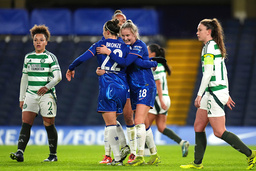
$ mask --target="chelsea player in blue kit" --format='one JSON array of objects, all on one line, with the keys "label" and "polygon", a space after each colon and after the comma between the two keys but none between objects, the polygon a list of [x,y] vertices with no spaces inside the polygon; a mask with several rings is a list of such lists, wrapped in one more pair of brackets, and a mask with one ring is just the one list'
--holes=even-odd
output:
[{"label": "chelsea player in blue kit", "polygon": [[67,81],[70,81],[72,76],[74,78],[75,70],[74,72],[75,67],[79,66],[83,62],[97,55],[98,65],[106,70],[106,74],[99,77],[99,86],[98,107],[97,111],[102,114],[103,118],[105,122],[110,144],[115,160],[110,165],[122,165],[122,162],[119,149],[119,140],[117,135],[116,126],[116,114],[121,114],[124,106],[126,102],[128,89],[126,74],[125,72],[126,68],[119,65],[111,59],[108,56],[96,53],[96,47],[100,46],[103,44],[105,45],[115,53],[122,57],[127,55],[130,49],[123,43],[117,40],[117,34],[120,28],[118,25],[118,20],[113,21],[109,21],[104,24],[103,31],[103,36],[107,39],[101,40],[94,44],[84,53],[72,62],[66,74]]},{"label": "chelsea player in blue kit", "polygon": [[[118,20],[111,21],[111,20],[104,24],[103,31],[103,35],[105,38],[105,40],[101,40],[94,44],[83,54],[73,61],[74,62],[70,65],[66,75],[67,80],[69,81],[73,78],[75,73],[74,69],[78,66],[83,62],[96,55],[98,60],[98,65],[106,71],[106,74],[99,77],[99,88],[98,107],[97,111],[102,114],[103,118],[105,122],[108,135],[109,143],[114,155],[115,160],[110,165],[122,165],[122,159],[120,155],[119,146],[119,142],[116,127],[116,114],[121,114],[127,98],[128,94],[128,86],[125,72],[126,68],[119,65],[108,56],[106,55],[96,53],[96,48],[104,45],[120,57],[124,57],[127,56],[130,50],[127,45],[117,40],[117,34],[120,28],[118,25]],[[156,66],[158,64],[152,63]]]},{"label": "chelsea player in blue kit", "polygon": [[[131,49],[128,56],[125,58],[120,58],[113,53],[113,51],[110,51],[104,46],[97,48],[97,52],[100,53],[109,55],[111,59],[115,60],[119,64],[122,66],[128,66],[127,71],[128,77],[128,81],[131,92],[130,92],[132,108],[134,111],[136,108],[135,115],[135,125],[137,133],[138,149],[138,153],[135,160],[127,165],[136,166],[144,164],[144,158],[143,156],[144,152],[144,148],[146,137],[145,120],[147,116],[148,110],[154,106],[154,101],[156,94],[156,87],[152,72],[150,68],[145,68],[138,66],[137,59],[138,58],[145,60],[149,60],[147,47],[145,43],[139,39],[138,29],[136,25],[130,20],[129,20],[121,26],[121,36],[125,43],[131,46]],[[156,164],[159,160],[156,150],[153,153],[154,162],[150,164]]]}]

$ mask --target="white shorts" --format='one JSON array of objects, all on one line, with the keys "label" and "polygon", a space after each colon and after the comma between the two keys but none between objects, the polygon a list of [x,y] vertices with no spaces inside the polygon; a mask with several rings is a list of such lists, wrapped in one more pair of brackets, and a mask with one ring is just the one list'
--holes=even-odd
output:
[{"label": "white shorts", "polygon": [[163,100],[166,106],[167,106],[167,110],[162,109],[159,98],[159,96],[156,96],[154,105],[153,109],[151,109],[150,108],[149,113],[157,115],[158,114],[163,114],[168,115],[168,112],[167,112],[170,107],[171,103],[170,97],[168,96],[163,96]]},{"label": "white shorts", "polygon": [[33,112],[38,114],[40,110],[40,114],[43,116],[41,117],[56,117],[57,108],[56,101],[55,97],[50,93],[48,93],[42,96],[40,96],[36,94],[31,94],[27,92],[26,95],[24,102],[23,109],[22,111],[28,111]]},{"label": "white shorts", "polygon": [[223,89],[221,90],[220,90],[212,92],[213,94],[213,95],[209,92],[205,92],[204,96],[202,97],[201,102],[200,109],[202,109],[207,110],[208,116],[209,117],[217,117],[224,116],[225,114],[224,110],[224,106],[225,106],[229,98],[229,94],[227,90],[228,89]]}]

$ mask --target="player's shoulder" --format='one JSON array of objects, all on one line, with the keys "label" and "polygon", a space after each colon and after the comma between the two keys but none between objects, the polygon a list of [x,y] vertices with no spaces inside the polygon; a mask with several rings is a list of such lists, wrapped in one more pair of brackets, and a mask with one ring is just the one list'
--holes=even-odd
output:
[{"label": "player's shoulder", "polygon": [[47,50],[46,49],[43,53],[49,58],[47,59],[52,59],[52,61],[57,61],[57,57],[51,52]]},{"label": "player's shoulder", "polygon": [[25,58],[29,57],[27,56],[35,55],[35,51],[31,51],[33,52],[27,52],[29,53],[25,54]]}]

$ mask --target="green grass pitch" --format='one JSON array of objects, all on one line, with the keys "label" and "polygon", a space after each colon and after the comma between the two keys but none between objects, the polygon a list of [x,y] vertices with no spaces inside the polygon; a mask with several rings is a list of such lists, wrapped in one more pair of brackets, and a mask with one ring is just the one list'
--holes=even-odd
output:
[{"label": "green grass pitch", "polygon": [[[189,162],[193,161],[193,156],[194,146],[189,146],[189,154],[186,158],[181,157],[181,151],[180,146],[176,145],[157,146],[158,152],[161,158],[161,163],[157,166],[146,166],[148,165],[134,167],[128,166],[114,166],[100,165],[99,162],[103,159],[104,153],[104,146],[66,146],[62,145],[58,146],[58,162],[41,162],[48,157],[49,151],[48,146],[38,146],[32,145],[27,147],[24,157],[24,162],[21,163],[10,159],[9,154],[16,151],[17,146],[0,146],[0,171],[8,170],[11,171],[21,170],[28,171],[45,170],[49,171],[53,170],[134,170],[151,170],[160,171],[164,170],[173,171],[179,171],[184,169],[179,168],[180,165],[189,163]],[[245,170],[247,166],[246,157],[229,146],[207,146],[204,161],[203,159],[204,170],[232,171]],[[256,146],[249,146],[253,149],[256,149]],[[146,157],[145,159],[146,161],[150,158]],[[125,162],[128,160],[126,158]]]}]

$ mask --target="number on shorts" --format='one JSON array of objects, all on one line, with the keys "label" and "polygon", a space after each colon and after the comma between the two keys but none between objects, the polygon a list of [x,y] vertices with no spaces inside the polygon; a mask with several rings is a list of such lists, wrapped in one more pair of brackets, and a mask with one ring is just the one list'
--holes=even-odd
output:
[{"label": "number on shorts", "polygon": [[147,90],[145,89],[141,90],[140,90],[139,94],[139,98],[142,98],[143,96],[143,98],[147,96]]},{"label": "number on shorts", "polygon": [[211,109],[211,100],[208,100],[207,105],[207,109]]},{"label": "number on shorts", "polygon": [[52,107],[52,102],[50,101],[49,100],[48,105],[49,105],[51,106],[47,109],[50,110],[48,111],[53,110]]}]

